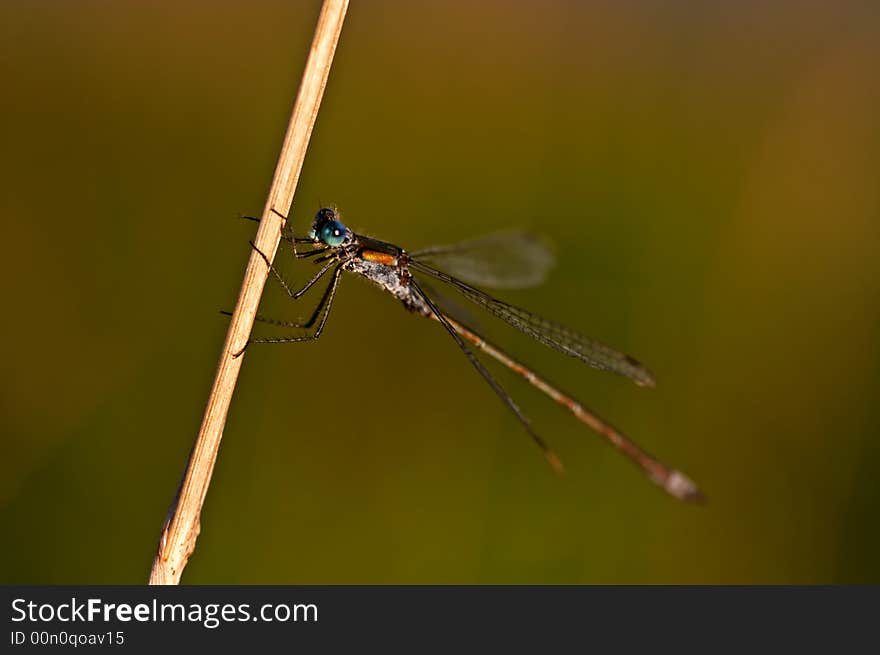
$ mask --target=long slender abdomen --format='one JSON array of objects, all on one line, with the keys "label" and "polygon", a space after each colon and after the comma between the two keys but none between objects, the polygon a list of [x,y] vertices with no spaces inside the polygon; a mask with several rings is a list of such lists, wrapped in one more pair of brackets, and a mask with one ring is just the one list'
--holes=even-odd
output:
[{"label": "long slender abdomen", "polygon": [[444,317],[460,336],[525,379],[569,411],[579,420],[604,438],[613,446],[640,467],[651,480],[671,495],[679,499],[689,501],[700,501],[704,498],[697,486],[686,476],[680,472],[667,466],[643,450],[635,443],[574,399],[557,389],[532,371],[480,336],[449,317]]}]

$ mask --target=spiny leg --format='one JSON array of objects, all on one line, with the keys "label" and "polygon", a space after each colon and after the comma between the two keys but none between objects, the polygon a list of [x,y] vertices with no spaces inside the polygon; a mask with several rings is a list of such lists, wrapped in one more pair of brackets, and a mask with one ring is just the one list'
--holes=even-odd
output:
[{"label": "spiny leg", "polygon": [[[286,222],[282,230],[281,239],[291,244],[294,248],[294,252],[296,253],[295,243],[303,240],[294,238],[291,230],[291,235],[284,234],[284,231],[288,229],[288,225]],[[238,218],[259,223],[262,222],[260,218],[248,215],[238,214]],[[272,211],[280,216],[284,217],[273,209]]]},{"label": "spiny leg", "polygon": [[[291,244],[295,257],[300,259],[310,257],[321,252],[324,252],[329,248],[325,247],[321,247],[304,252],[299,252],[296,247],[296,243],[315,245],[315,241],[307,238],[295,237],[292,227],[285,216],[273,208],[269,209],[284,220],[285,224],[281,235],[281,239]],[[252,216],[238,214],[239,218],[260,223],[262,219]],[[284,234],[284,231],[289,231],[289,234]]]},{"label": "spiny leg", "polygon": [[[286,292],[292,299],[297,300],[313,286],[335,263],[335,258],[333,258],[314,275],[299,291],[293,292],[286,281],[269,260],[268,257],[257,248],[253,241],[249,241],[251,246],[263,259],[269,269],[282,286]],[[327,261],[323,257],[320,261]]]},{"label": "spiny leg", "polygon": [[334,271],[333,276],[312,316],[306,324],[300,324],[277,321],[260,317],[263,322],[268,322],[287,327],[311,327],[320,312],[321,318],[313,334],[294,337],[267,338],[249,339],[243,348],[232,357],[239,357],[251,343],[291,343],[315,340],[319,338],[323,330],[327,320],[342,272],[342,267],[340,263]]},{"label": "spiny leg", "polygon": [[[312,313],[311,317],[307,321],[303,323],[274,319],[263,316],[259,314],[255,316],[255,321],[274,325],[281,327],[298,329],[309,328],[314,324],[325,303],[326,299],[327,289]],[[232,316],[232,312],[221,310],[221,314],[228,316]]]},{"label": "spiny leg", "polygon": [[[333,259],[335,256],[335,254],[331,252],[330,254],[327,254],[321,257],[316,258],[313,263],[317,264],[320,263]],[[326,249],[329,250],[329,248]]]},{"label": "spiny leg", "polygon": [[555,471],[560,475],[565,472],[561,461],[540,435],[535,432],[529,420],[522,412],[518,406],[483,365],[472,351],[467,347],[462,338],[446,317],[420,288],[414,280],[410,280],[410,284],[433,312],[433,316],[440,322],[453,338],[472,364],[509,409],[516,417],[530,436],[542,451],[545,457]]},{"label": "spiny leg", "polygon": [[261,323],[273,325],[278,327],[299,329],[308,328],[312,326],[316,320],[318,311],[319,311],[323,305],[319,304],[315,311],[308,321],[303,323],[276,319],[257,314],[254,320]]},{"label": "spiny leg", "polygon": [[[258,315],[255,320],[263,322],[273,323],[282,327],[297,328],[308,328],[312,326],[320,313],[327,300],[331,286],[334,286],[338,280],[338,270],[334,279],[325,291],[321,299],[307,322],[302,324],[293,322],[281,321],[266,318]],[[270,263],[264,254],[251,243],[255,250],[260,254],[282,286],[292,299],[297,299],[319,280],[327,271],[331,266],[329,265],[322,268],[315,277],[310,280],[303,289],[296,293],[292,292],[284,279]],[[254,340],[248,340],[242,349],[232,356],[235,358],[239,357]],[[232,312],[221,310],[220,313],[228,316],[232,316]]]},{"label": "spiny leg", "polygon": [[330,247],[325,247],[317,248],[307,251],[303,252],[297,251],[294,246],[294,256],[298,259],[305,259],[317,255],[321,253],[325,253]]},{"label": "spiny leg", "polygon": [[462,337],[481,350],[519,375],[559,404],[567,409],[579,420],[604,438],[614,447],[636,464],[652,481],[674,497],[682,500],[699,502],[703,500],[703,495],[695,483],[682,473],[667,466],[643,450],[634,442],[574,399],[558,390],[529,369],[486,340],[480,335],[449,317],[445,316],[447,323]]},{"label": "spiny leg", "polygon": [[[304,253],[297,252],[296,244],[308,244],[315,245],[315,241],[312,239],[296,237],[291,224],[286,216],[273,207],[269,210],[284,220],[284,225],[281,238],[291,243],[295,258],[306,258],[321,252],[328,250],[328,247],[320,247]],[[289,231],[289,235],[284,234],[284,230]]]}]

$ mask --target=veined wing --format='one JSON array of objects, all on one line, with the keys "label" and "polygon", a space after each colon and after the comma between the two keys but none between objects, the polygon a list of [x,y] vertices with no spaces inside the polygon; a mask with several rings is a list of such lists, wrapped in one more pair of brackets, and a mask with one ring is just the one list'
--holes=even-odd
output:
[{"label": "veined wing", "polygon": [[511,231],[498,233],[454,244],[429,247],[411,252],[413,258],[439,268],[468,283],[499,289],[528,288],[541,284],[546,277],[547,272],[554,262],[554,257],[546,240],[536,235],[521,231]]},{"label": "veined wing", "polygon": [[[466,307],[467,300],[462,300],[458,297],[452,298],[452,292],[444,292],[434,285],[428,283],[426,279],[421,279],[420,284],[422,290],[428,294],[435,303],[441,310],[443,314],[454,319],[460,323],[467,324],[476,328],[480,328],[480,322],[471,310],[473,306],[468,304]],[[444,286],[445,289],[449,288]]]},{"label": "veined wing", "polygon": [[502,302],[448,274],[417,260],[412,260],[409,265],[416,270],[448,283],[469,299],[504,321],[540,342],[561,352],[576,358],[595,368],[616,373],[631,379],[640,386],[655,387],[655,380],[651,372],[635,359],[608,346],[603,343],[585,336],[569,328],[539,316],[527,310]]}]

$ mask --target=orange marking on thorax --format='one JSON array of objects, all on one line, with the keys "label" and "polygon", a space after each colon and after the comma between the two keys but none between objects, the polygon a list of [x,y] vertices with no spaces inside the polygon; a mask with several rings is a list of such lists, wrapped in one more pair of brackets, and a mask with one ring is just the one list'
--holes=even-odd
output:
[{"label": "orange marking on thorax", "polygon": [[389,266],[395,266],[399,263],[395,256],[376,251],[368,250],[363,250],[360,254],[361,258],[368,261]]}]

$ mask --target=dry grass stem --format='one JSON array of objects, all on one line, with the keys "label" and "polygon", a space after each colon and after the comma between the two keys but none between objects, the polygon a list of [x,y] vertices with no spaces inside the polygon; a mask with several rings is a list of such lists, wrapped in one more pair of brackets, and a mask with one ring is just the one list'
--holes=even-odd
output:
[{"label": "dry grass stem", "polygon": [[[201,426],[176,497],[162,530],[158,550],[150,575],[150,584],[177,584],[192,552],[200,529],[200,514],[210,482],[234,388],[244,356],[236,358],[232,355],[242,350],[249,337],[263,289],[269,272],[266,262],[253,250],[247,266],[238,300],[232,316]],[[348,0],[325,0],[319,18],[311,48],[290,121],[255,240],[256,247],[272,259],[277,249],[284,222],[272,209],[286,216],[289,211],[332,62],[348,4]]]}]

